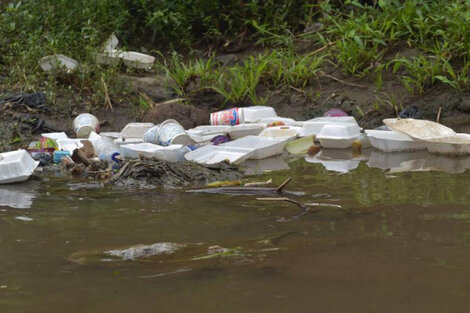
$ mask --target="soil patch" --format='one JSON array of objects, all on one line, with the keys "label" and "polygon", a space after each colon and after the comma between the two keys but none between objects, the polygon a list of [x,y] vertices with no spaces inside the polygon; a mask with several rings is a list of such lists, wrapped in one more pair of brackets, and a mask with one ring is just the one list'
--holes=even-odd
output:
[{"label": "soil patch", "polygon": [[186,129],[192,128],[201,125],[209,123],[209,118],[210,110],[207,108],[201,108],[190,105],[187,105],[180,102],[167,102],[159,104],[153,108],[148,111],[143,118],[143,122],[151,122],[155,124],[161,123],[168,119],[173,119],[177,121]]}]

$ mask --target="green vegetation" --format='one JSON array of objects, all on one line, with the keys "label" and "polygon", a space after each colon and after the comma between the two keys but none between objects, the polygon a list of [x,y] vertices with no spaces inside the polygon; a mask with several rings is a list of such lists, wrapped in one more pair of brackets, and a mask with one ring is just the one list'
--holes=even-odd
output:
[{"label": "green vegetation", "polygon": [[[116,67],[100,67],[94,61],[94,56],[111,32],[116,32],[124,46],[139,50],[142,45],[159,59],[153,72],[165,73],[175,81],[175,93],[190,102],[192,97],[202,92],[217,92],[225,98],[223,105],[266,103],[273,93],[294,90],[307,93],[318,79],[331,76],[332,71],[339,70],[345,77],[374,79],[377,94],[383,92],[385,76],[397,79],[412,94],[422,94],[431,87],[441,83],[462,92],[469,89],[470,45],[470,33],[467,26],[470,21],[470,1],[418,0],[379,0],[375,7],[355,1],[288,1],[260,0],[252,1],[230,0],[182,0],[178,1],[134,0],[123,1],[87,0],[76,2],[61,0],[40,0],[36,1],[13,1],[3,6],[0,16],[0,67],[5,76],[1,81],[3,89],[46,90],[52,98],[59,90],[68,89],[81,94],[93,94],[92,103],[102,105],[107,86],[115,86],[114,75],[123,69]],[[62,53],[79,61],[81,66],[78,72],[69,77],[53,77],[40,71],[38,59],[52,53]],[[245,44],[251,46],[237,62],[224,66],[215,56],[242,48]],[[121,93],[122,88],[108,88],[112,96]]]}]

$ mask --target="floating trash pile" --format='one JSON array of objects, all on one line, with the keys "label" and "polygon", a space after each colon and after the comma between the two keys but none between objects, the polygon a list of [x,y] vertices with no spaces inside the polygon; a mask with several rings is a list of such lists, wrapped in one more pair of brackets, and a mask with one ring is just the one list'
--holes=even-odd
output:
[{"label": "floating trash pile", "polygon": [[[187,130],[175,120],[167,120],[160,124],[131,122],[119,132],[100,132],[100,124],[97,118],[87,113],[78,115],[72,124],[77,138],[70,138],[64,133],[44,133],[39,141],[31,143],[28,149],[0,154],[0,184],[25,181],[39,164],[60,163],[68,168],[72,174],[83,172],[77,164],[93,168],[87,172],[98,172],[101,179],[111,179],[128,161],[138,159],[153,159],[172,162],[190,161],[209,168],[222,162],[234,165],[263,168],[260,160],[277,158],[280,162],[271,162],[267,169],[282,170],[290,167],[282,162],[290,155],[303,158],[310,163],[322,163],[327,170],[343,173],[357,168],[361,161],[368,161],[368,166],[388,169],[392,171],[436,169],[461,172],[470,167],[465,160],[460,160],[458,165],[452,157],[470,155],[470,134],[458,134],[451,129],[435,122],[410,118],[384,119],[384,126],[374,130],[363,130],[353,117],[338,113],[337,109],[329,116],[319,117],[304,122],[278,116],[273,107],[263,106],[237,108],[211,113],[210,118],[211,125],[203,125]],[[431,155],[425,155],[413,153],[427,150]]]}]

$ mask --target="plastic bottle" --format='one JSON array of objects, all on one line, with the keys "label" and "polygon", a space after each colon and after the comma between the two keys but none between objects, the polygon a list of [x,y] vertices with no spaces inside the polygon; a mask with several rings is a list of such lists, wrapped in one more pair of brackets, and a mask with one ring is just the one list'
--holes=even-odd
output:
[{"label": "plastic bottle", "polygon": [[196,149],[198,147],[194,146],[184,146],[180,148],[175,152],[175,160],[176,162],[185,161],[185,154],[186,154]]},{"label": "plastic bottle", "polygon": [[118,166],[120,161],[117,157],[121,154],[120,147],[113,143],[113,138],[100,136],[95,134],[93,137],[92,142],[95,153],[100,160],[109,162],[107,163],[113,167]]}]

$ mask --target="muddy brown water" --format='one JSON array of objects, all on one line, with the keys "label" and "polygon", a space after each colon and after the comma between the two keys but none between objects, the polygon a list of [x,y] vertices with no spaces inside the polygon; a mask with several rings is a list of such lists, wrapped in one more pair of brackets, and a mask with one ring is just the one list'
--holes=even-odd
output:
[{"label": "muddy brown water", "polygon": [[[327,171],[321,164],[304,162],[302,158],[287,164],[291,169],[250,178],[254,180],[264,180],[272,177],[277,184],[291,175],[294,179],[287,189],[306,192],[304,196],[293,197],[300,202],[333,204],[337,206],[313,207],[321,210],[290,220],[284,218],[299,212],[294,204],[256,201],[256,196],[234,196],[186,193],[181,189],[133,190],[87,185],[57,177],[45,181],[0,188],[0,245],[0,312],[343,312],[467,312],[470,302],[468,295],[470,288],[470,173],[454,174],[440,171],[410,172],[391,174],[362,162],[353,171],[341,174]],[[235,258],[229,256],[200,261],[177,260],[173,262],[127,262],[116,264],[97,263],[84,266],[68,261],[69,256],[77,252],[167,242],[211,246],[250,248],[250,243],[268,238],[278,238],[268,244],[272,249],[252,251]]]}]

